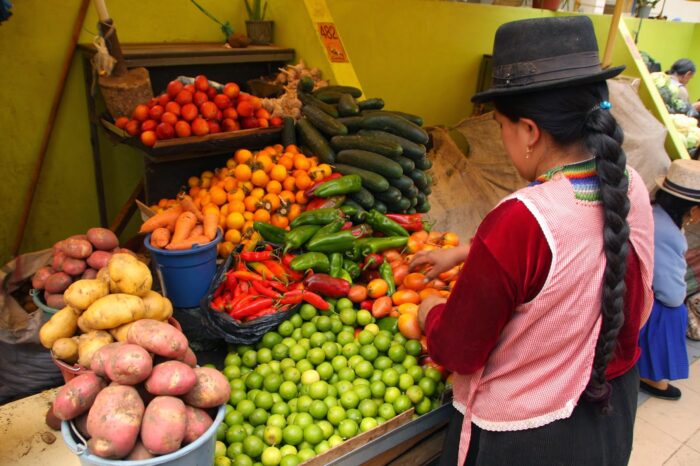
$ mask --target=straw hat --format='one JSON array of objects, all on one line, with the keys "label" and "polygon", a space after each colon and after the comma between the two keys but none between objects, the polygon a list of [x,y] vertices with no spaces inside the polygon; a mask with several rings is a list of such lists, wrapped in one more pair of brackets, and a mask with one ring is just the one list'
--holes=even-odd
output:
[{"label": "straw hat", "polygon": [[475,102],[484,102],[500,97],[528,93],[555,88],[567,87],[602,81],[614,77],[624,70],[624,65],[603,70],[600,63],[598,46],[592,22],[587,16],[573,16],[569,17],[529,19],[505,23],[497,30],[494,41],[492,64],[492,84],[489,90],[474,95],[471,100]]},{"label": "straw hat", "polygon": [[666,176],[660,176],[655,180],[659,188],[675,196],[689,201],[700,202],[700,161],[685,159],[679,159],[673,161],[668,170]]}]

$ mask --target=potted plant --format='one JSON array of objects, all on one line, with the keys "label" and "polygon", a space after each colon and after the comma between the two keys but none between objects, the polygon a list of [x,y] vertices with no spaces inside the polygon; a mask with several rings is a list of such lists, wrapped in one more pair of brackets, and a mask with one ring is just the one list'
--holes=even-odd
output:
[{"label": "potted plant", "polygon": [[268,6],[266,0],[245,0],[245,4],[249,19],[246,22],[246,26],[247,34],[253,44],[260,45],[268,45],[272,43],[272,39],[273,21],[265,20],[266,11]]},{"label": "potted plant", "polygon": [[640,18],[648,18],[650,15],[652,9],[658,4],[660,0],[637,0],[637,12],[636,16]]}]

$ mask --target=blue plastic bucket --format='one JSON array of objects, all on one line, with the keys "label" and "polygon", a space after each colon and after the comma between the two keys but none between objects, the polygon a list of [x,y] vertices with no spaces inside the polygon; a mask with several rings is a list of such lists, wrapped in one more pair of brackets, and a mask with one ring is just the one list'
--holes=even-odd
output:
[{"label": "blue plastic bucket", "polygon": [[216,432],[225,414],[225,403],[219,409],[212,425],[203,435],[192,443],[174,452],[151,459],[130,461],[118,460],[111,460],[99,457],[90,453],[85,445],[74,432],[71,422],[63,421],[61,427],[62,436],[69,449],[79,457],[81,465],[86,466],[150,466],[166,464],[173,466],[209,466],[213,464],[215,454]]},{"label": "blue plastic bucket", "polygon": [[163,294],[169,299],[175,307],[186,308],[198,307],[201,299],[205,295],[216,272],[217,244],[222,240],[222,231],[218,229],[216,238],[211,242],[201,246],[195,245],[192,249],[180,251],[171,251],[153,247],[150,243],[150,233],[146,236],[144,243],[154,259],[163,290]]}]

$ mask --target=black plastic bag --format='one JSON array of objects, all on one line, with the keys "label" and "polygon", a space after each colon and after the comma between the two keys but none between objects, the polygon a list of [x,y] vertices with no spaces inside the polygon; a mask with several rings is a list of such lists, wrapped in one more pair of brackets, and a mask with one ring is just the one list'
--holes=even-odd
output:
[{"label": "black plastic bag", "polygon": [[213,310],[211,305],[215,292],[221,283],[226,280],[226,272],[238,264],[239,250],[235,250],[218,269],[207,293],[202,300],[201,305],[203,316],[203,321],[209,333],[223,339],[228,343],[250,345],[259,341],[265,333],[277,328],[282,322],[296,313],[300,306],[295,306],[286,311],[266,315],[247,323],[238,322],[226,313]]}]

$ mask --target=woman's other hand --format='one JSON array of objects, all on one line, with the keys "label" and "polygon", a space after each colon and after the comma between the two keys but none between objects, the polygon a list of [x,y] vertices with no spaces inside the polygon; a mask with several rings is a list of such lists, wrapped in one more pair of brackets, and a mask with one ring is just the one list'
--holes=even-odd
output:
[{"label": "woman's other hand", "polygon": [[418,320],[421,330],[424,330],[425,321],[430,310],[435,306],[447,302],[446,298],[439,295],[428,295],[421,303],[418,312]]},{"label": "woman's other hand", "polygon": [[430,269],[425,273],[426,281],[430,281],[438,277],[438,275],[451,269],[465,260],[469,250],[470,245],[465,245],[447,249],[440,249],[429,251],[420,251],[415,254],[409,266],[411,271],[423,266],[430,266]]}]

